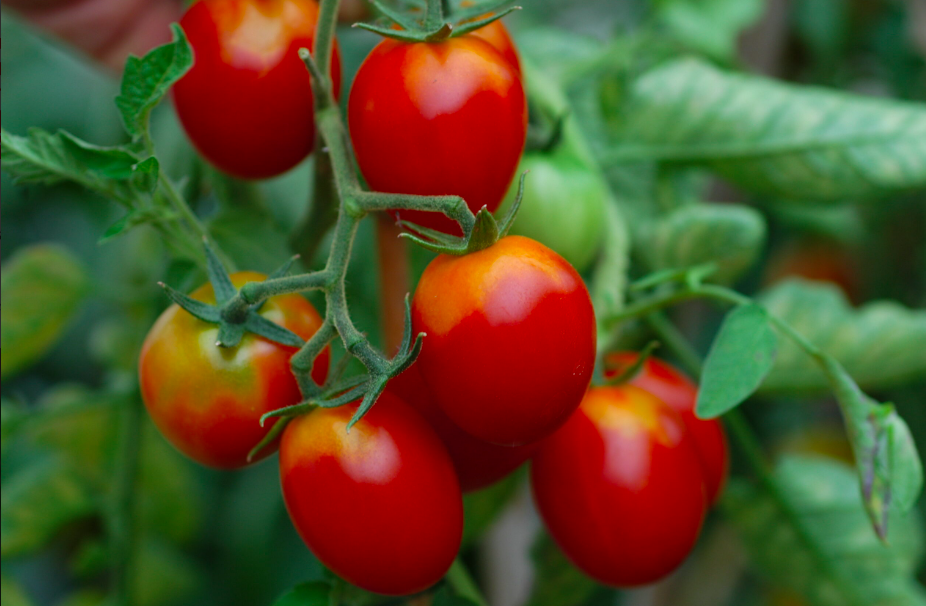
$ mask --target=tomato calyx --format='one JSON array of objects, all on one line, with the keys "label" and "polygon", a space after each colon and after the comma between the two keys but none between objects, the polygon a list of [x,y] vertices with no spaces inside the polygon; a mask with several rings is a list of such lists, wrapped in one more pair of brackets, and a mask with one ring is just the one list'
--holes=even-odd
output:
[{"label": "tomato calyx", "polygon": [[426,249],[439,253],[460,256],[488,248],[507,235],[516,217],[523,198],[525,178],[528,170],[520,175],[516,198],[500,223],[485,206],[475,216],[475,221],[469,229],[465,225],[463,237],[449,235],[442,232],[401,220],[398,221],[399,225],[410,230],[400,234],[400,237],[406,238]]},{"label": "tomato calyx", "polygon": [[425,14],[418,11],[403,12],[387,6],[377,0],[370,1],[384,19],[374,23],[356,22],[353,27],[365,29],[386,37],[406,42],[438,42],[470,33],[495,21],[516,10],[520,10],[521,6],[509,6],[513,0],[491,1],[450,11],[449,3],[445,6],[443,0],[428,0]]},{"label": "tomato calyx", "polygon": [[[163,283],[159,283],[171,300],[195,317],[206,322],[220,325],[216,345],[223,348],[236,347],[247,332],[253,333],[277,343],[292,347],[301,347],[304,343],[303,339],[291,331],[259,315],[260,305],[236,310],[232,313],[227,313],[227,305],[238,293],[229,275],[213,249],[204,241],[208,277],[215,294],[216,304],[212,305],[192,298],[174,289]],[[270,279],[284,276],[298,256],[294,256],[269,276]]]}]

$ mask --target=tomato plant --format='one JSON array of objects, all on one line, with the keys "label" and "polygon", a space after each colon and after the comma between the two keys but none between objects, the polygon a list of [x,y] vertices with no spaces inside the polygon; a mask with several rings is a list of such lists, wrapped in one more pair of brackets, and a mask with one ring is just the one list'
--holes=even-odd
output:
[{"label": "tomato plant", "polygon": [[447,417],[437,404],[436,400],[422,378],[417,363],[392,380],[387,390],[392,392],[411,405],[425,418],[444,444],[452,460],[463,491],[468,492],[486,487],[505,477],[526,461],[536,449],[537,443],[513,447],[497,445],[477,439],[461,429]]},{"label": "tomato plant", "polygon": [[693,441],[679,415],[654,396],[632,385],[592,388],[566,425],[545,441],[532,461],[531,480],[537,506],[548,530],[570,560],[590,576],[606,584],[625,587],[649,584],[667,575],[681,564],[696,542],[706,511],[706,486]]},{"label": "tomato plant", "polygon": [[438,256],[428,267],[419,281],[412,305],[413,330],[429,334],[418,360],[422,374],[442,410],[459,427],[479,439],[503,445],[524,445],[546,436],[562,424],[579,403],[589,383],[594,362],[596,339],[594,313],[587,289],[574,268],[552,250],[526,237],[510,236],[483,250],[462,257]]},{"label": "tomato plant", "polygon": [[[247,335],[237,347],[224,350],[215,347],[217,327],[197,319],[175,304],[164,311],[146,337],[139,359],[139,381],[144,402],[152,419],[166,438],[179,450],[196,461],[209,466],[229,469],[247,466],[249,452],[266,436],[271,427],[261,427],[260,418],[264,413],[300,402],[300,391],[290,368],[290,358],[296,350],[254,335]],[[286,327],[305,339],[309,339],[320,327],[322,319],[312,305],[300,295],[291,294],[270,298],[261,309],[261,315]],[[322,382],[328,373],[329,353],[326,349],[316,360],[312,372],[317,381]],[[248,282],[265,280],[265,276],[254,272],[240,272],[232,275],[232,282],[239,286]],[[207,283],[192,294],[192,298],[205,302],[215,302],[213,287]],[[276,448],[265,448],[257,458],[264,458]]]},{"label": "tomato plant", "polygon": [[[695,414],[695,406],[697,395],[697,385],[677,369],[665,362],[654,357],[648,357],[638,372],[628,380],[630,384],[640,388],[655,396],[667,404],[681,416],[687,430],[691,433],[704,471],[709,503],[715,502],[720,495],[727,476],[729,465],[729,457],[726,436],[721,422],[716,419],[699,419]],[[606,376],[616,376],[623,370],[631,367],[639,357],[636,352],[614,352],[606,357]]]},{"label": "tomato plant", "polygon": [[[176,110],[187,134],[199,152],[219,169],[240,178],[259,179],[276,176],[294,167],[311,153],[315,136],[311,80],[296,52],[301,48],[313,49],[318,13],[316,0],[199,0],[191,5],[180,21],[195,55],[194,67],[172,88]],[[340,87],[340,58],[336,47],[331,66],[335,92]]]},{"label": "tomato plant", "polygon": [[[351,139],[362,174],[373,190],[398,193],[460,195],[474,213],[484,206],[491,212],[499,206],[515,173],[525,143],[527,111],[523,85],[515,68],[490,44],[473,36],[463,36],[436,43],[408,43],[385,39],[364,59],[351,88],[348,109],[348,117]],[[401,219],[446,232],[460,233],[452,222],[438,214],[408,211],[396,213]]]},{"label": "tomato plant", "polygon": [[280,472],[285,502],[293,523],[314,554],[341,577],[362,588],[379,593],[401,595],[419,592],[439,581],[454,560],[462,535],[463,510],[460,490],[451,461],[439,439],[422,418],[398,398],[386,392],[378,405],[348,432],[346,428],[358,404],[331,409],[318,409],[291,422],[284,433],[280,449]]}]

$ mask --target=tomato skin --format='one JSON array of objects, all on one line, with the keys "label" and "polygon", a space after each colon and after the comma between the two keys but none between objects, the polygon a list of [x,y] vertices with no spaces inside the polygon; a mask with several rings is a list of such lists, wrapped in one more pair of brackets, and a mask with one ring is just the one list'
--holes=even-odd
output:
[{"label": "tomato skin", "polygon": [[[723,490],[729,470],[729,456],[727,440],[722,422],[718,419],[700,419],[695,414],[698,386],[680,371],[664,361],[650,356],[629,383],[646,391],[660,399],[678,412],[693,438],[704,470],[709,503],[714,504]],[[637,360],[638,352],[614,352],[605,357],[606,377],[616,376],[621,370],[630,366]]]},{"label": "tomato skin", "polygon": [[[609,189],[601,177],[570,151],[562,148],[549,152],[532,152],[525,154],[517,172],[529,171],[520,208],[510,233],[535,239],[555,250],[580,271],[585,270],[594,259],[600,247],[606,218],[605,211]],[[513,203],[517,193],[517,183],[512,183],[502,209]]]},{"label": "tomato skin", "polygon": [[418,364],[414,364],[390,382],[386,390],[394,393],[404,401],[410,404],[428,423],[442,441],[452,460],[463,492],[471,492],[488,486],[507,476],[527,460],[540,444],[534,443],[516,447],[501,446],[476,439],[455,425],[438,406],[433,395],[421,376]]},{"label": "tomato skin", "polygon": [[[290,369],[289,360],[296,350],[248,333],[236,348],[221,349],[215,345],[219,325],[203,322],[174,304],[162,313],[147,335],[139,358],[139,376],[142,398],[154,423],[169,442],[188,457],[206,466],[224,469],[235,469],[248,465],[247,455],[270,431],[272,422],[260,427],[259,419],[264,413],[300,402],[301,396],[297,382]],[[312,305],[299,294],[274,296],[261,307],[261,315],[287,328],[307,340],[319,329],[322,319]],[[328,372],[330,352],[326,347],[314,362],[312,377],[322,383]],[[250,281],[263,281],[267,276],[254,272],[240,272],[230,276],[236,288]],[[215,302],[212,286],[207,283],[190,295],[194,299],[211,303]],[[268,446],[255,461],[265,457],[276,449]]]},{"label": "tomato skin", "polygon": [[[245,179],[261,179],[278,175],[296,166],[310,154],[314,145],[315,131],[310,75],[298,55],[299,47],[312,48],[318,15],[318,4],[313,0],[198,0],[186,12],[180,22],[194,51],[195,62],[191,69],[173,88],[173,98],[179,119],[195,147],[208,161],[226,173]],[[331,65],[335,91],[339,91],[341,75],[339,51],[335,45]]]},{"label": "tomato skin", "polygon": [[563,428],[544,441],[532,461],[531,476],[535,501],[551,536],[574,564],[599,582],[618,587],[632,587],[656,582],[680,565],[696,543],[706,512],[705,484],[692,440],[678,414],[654,396],[632,385],[591,388],[580,406]]},{"label": "tomato skin", "polygon": [[413,299],[412,318],[414,331],[428,333],[418,360],[422,375],[442,410],[460,428],[479,439],[506,446],[523,445],[541,439],[559,427],[578,406],[588,386],[595,360],[595,319],[589,294],[580,276],[563,258],[538,242],[519,236],[510,236],[483,250],[460,257],[440,255],[429,264],[420,280]]},{"label": "tomato skin", "polygon": [[296,529],[319,560],[344,579],[366,590],[391,595],[403,595],[424,590],[441,579],[454,560],[462,538],[463,513],[461,492],[448,454],[428,424],[404,402],[388,392],[383,394],[368,414],[346,434],[346,426],[358,403],[331,409],[317,409],[292,421],[284,432],[280,452],[280,470],[285,504]]},{"label": "tomato skin", "polygon": [[520,59],[515,45],[508,30],[501,20],[496,20],[479,29],[470,32],[470,34],[485,41],[494,47],[516,71],[520,76],[521,72]]},{"label": "tomato skin", "polygon": [[[474,213],[485,206],[492,212],[499,206],[516,170],[525,143],[527,123],[526,99],[519,74],[489,43],[467,34],[438,43],[408,43],[387,39],[375,47],[363,62],[352,85],[348,107],[348,119],[353,146],[362,174],[373,191],[428,195],[461,195]],[[400,218],[449,233],[461,234],[458,225],[438,212],[402,211]]]}]

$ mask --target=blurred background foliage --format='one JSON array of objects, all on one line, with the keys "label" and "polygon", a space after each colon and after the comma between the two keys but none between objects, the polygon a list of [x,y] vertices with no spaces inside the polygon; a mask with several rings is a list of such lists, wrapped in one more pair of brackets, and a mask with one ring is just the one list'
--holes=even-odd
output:
[{"label": "blurred background foliage", "polygon": [[[629,221],[632,279],[653,270],[715,261],[721,270],[711,278],[752,293],[792,275],[830,282],[830,286],[784,285],[763,294],[766,305],[839,357],[863,388],[898,407],[922,449],[926,443],[926,336],[922,311],[926,304],[926,191],[904,187],[904,177],[926,162],[926,140],[873,151],[861,146],[795,158],[737,157],[699,159],[698,146],[723,144],[731,128],[742,138],[759,120],[750,110],[780,111],[784,135],[813,137],[921,113],[926,99],[926,5],[920,0],[531,0],[506,20],[525,57],[565,85],[580,125]],[[140,340],[167,302],[156,281],[187,291],[205,278],[194,265],[171,260],[154,230],[140,229],[100,243],[123,211],[75,186],[15,187],[6,173],[0,175],[8,242],[2,249],[2,605],[79,605],[104,604],[110,558],[106,512],[115,499],[119,429],[126,400],[138,399],[134,372]],[[895,523],[889,548],[877,544],[858,501],[856,477],[839,462],[850,459],[836,405],[805,358],[783,346],[775,368],[746,412],[770,452],[785,456],[776,474],[798,496],[793,505],[815,537],[813,554],[756,487],[736,480],[688,565],[669,581],[647,591],[619,592],[599,587],[575,571],[545,536],[535,542],[532,606],[611,604],[693,605],[924,604],[921,520],[926,507]],[[146,420],[139,460],[134,582],[138,604],[269,605],[291,586],[325,574],[294,532],[285,514],[272,461],[233,474],[205,470],[175,454]],[[30,127],[67,131],[96,144],[116,144],[124,137],[114,104],[119,81],[73,51],[41,36],[5,8],[2,15],[2,126],[20,136]],[[224,249],[242,266],[269,272],[289,255],[288,237],[307,209],[312,160],[283,177],[255,185],[233,182],[196,159],[167,102],[153,115],[153,131],[164,170],[178,179]],[[357,241],[348,281],[354,320],[377,344],[381,338],[373,225],[367,220]],[[523,474],[469,497],[464,559],[471,564],[486,556],[485,534],[505,506],[522,501]],[[844,114],[855,125],[800,120],[792,108],[827,108],[842,101],[814,88],[794,93],[768,81],[742,85],[749,73],[866,95]],[[703,354],[717,329],[721,313],[696,302],[679,309],[673,318]],[[378,37],[344,26],[338,31],[347,83]],[[628,327],[621,336],[623,346],[641,345],[647,336],[641,327]],[[414,274],[421,273],[431,254],[412,248]],[[688,130],[678,116],[699,116],[701,128]],[[892,172],[877,167],[892,158],[900,168]],[[880,106],[879,98],[911,102]],[[684,85],[685,95],[665,94]],[[820,174],[800,173],[809,164]]]}]

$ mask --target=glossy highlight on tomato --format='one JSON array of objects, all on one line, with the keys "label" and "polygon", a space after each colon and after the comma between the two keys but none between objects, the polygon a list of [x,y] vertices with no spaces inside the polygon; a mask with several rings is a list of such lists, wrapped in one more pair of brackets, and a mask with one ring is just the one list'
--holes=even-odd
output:
[{"label": "glossy highlight on tomato", "polygon": [[[374,48],[361,65],[351,89],[348,112],[351,139],[362,174],[372,190],[395,193],[462,196],[474,213],[484,206],[493,212],[500,204],[516,170],[525,142],[527,122],[526,98],[519,74],[493,46],[469,34],[437,43],[406,43],[387,38]],[[442,214],[418,211],[403,211],[399,218],[448,233],[461,234],[457,225]]]},{"label": "glossy highlight on tomato", "polygon": [[[240,178],[257,179],[276,176],[294,167],[310,154],[314,145],[315,131],[310,75],[298,55],[300,47],[312,49],[318,16],[318,4],[313,0],[198,0],[186,12],[180,22],[194,52],[194,66],[173,88],[175,106],[182,125],[197,150],[211,163],[223,171]],[[336,44],[330,65],[335,92],[340,88],[340,59]]]},{"label": "glossy highlight on tomato", "polygon": [[692,440],[678,414],[654,396],[632,385],[591,388],[577,411],[563,427],[543,443],[532,461],[531,476],[534,498],[542,518],[553,539],[576,566],[601,583],[619,587],[631,587],[652,583],[668,575],[684,561],[698,539],[707,506],[704,480]]},{"label": "glossy highlight on tomato", "polygon": [[439,581],[452,564],[461,543],[463,515],[461,492],[449,456],[438,438],[420,415],[394,395],[385,392],[369,412],[347,433],[347,425],[358,403],[330,409],[319,408],[292,421],[284,432],[280,450],[280,471],[285,504],[296,529],[316,557],[339,576],[365,590],[396,596],[419,592]]},{"label": "glossy highlight on tomato", "polygon": [[471,492],[488,486],[507,476],[527,460],[535,451],[539,443],[511,447],[492,444],[473,437],[455,425],[438,406],[435,398],[421,376],[418,365],[414,363],[410,368],[390,381],[386,391],[394,393],[412,406],[429,424],[444,444],[453,462],[463,492]]},{"label": "glossy highlight on tomato", "polygon": [[[650,355],[629,383],[654,395],[678,412],[694,440],[705,474],[709,502],[714,504],[722,491],[729,471],[729,457],[727,440],[723,426],[719,419],[699,419],[694,412],[699,387],[680,371],[669,364]],[[605,361],[605,377],[617,376],[623,369],[633,366],[639,356],[636,352],[616,352],[607,355]]]},{"label": "glossy highlight on tomato", "polygon": [[[219,348],[216,344],[219,326],[199,320],[174,303],[162,313],[147,335],[139,358],[139,376],[142,398],[153,421],[168,441],[191,459],[210,467],[232,469],[247,466],[247,454],[265,437],[272,425],[260,426],[259,420],[264,413],[300,402],[301,394],[288,362],[298,348],[283,346],[248,332],[235,348]],[[295,293],[273,297],[265,302],[260,311],[262,316],[287,328],[307,341],[323,323],[319,314],[307,300]],[[311,375],[320,384],[327,375],[330,355],[327,347],[315,361]],[[265,280],[267,276],[254,272],[239,272],[230,277],[237,288],[248,282]],[[190,295],[194,300],[215,303],[212,285],[206,284]],[[259,454],[257,461],[276,450],[269,447]]]},{"label": "glossy highlight on tomato", "polygon": [[596,335],[594,313],[588,291],[576,270],[552,250],[531,239],[509,235],[484,250],[458,257],[442,255],[431,261],[420,279],[412,304],[413,331],[428,333],[418,360],[422,375],[441,408],[458,427],[481,440],[508,446],[527,444],[547,436],[560,426],[579,404],[589,384],[594,363]]}]

